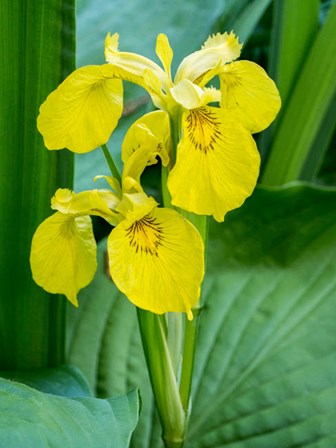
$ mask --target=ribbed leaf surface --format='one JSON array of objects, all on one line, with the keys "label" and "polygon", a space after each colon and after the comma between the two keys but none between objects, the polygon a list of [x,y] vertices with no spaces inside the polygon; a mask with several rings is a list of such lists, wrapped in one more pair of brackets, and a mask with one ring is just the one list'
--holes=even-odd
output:
[{"label": "ribbed leaf surface", "polygon": [[[335,359],[336,341],[334,329],[336,314],[336,190],[312,189],[304,184],[272,190],[257,190],[241,209],[231,213],[223,224],[215,224],[211,226],[208,265],[209,273],[204,287],[205,305],[201,318],[196,358],[192,408],[186,447],[191,448],[228,446],[233,448],[260,447],[313,447],[334,448],[336,436],[335,422],[336,412],[336,363]],[[73,319],[75,335],[70,352],[70,359],[90,375],[92,385],[103,395],[123,393],[131,387],[140,386],[143,403],[142,417],[132,441],[132,447],[159,447],[159,430],[144,364],[134,309],[122,295],[115,291],[104,271],[104,252],[101,253],[102,268],[91,287],[82,293],[79,311],[74,310],[77,320]],[[92,354],[88,357],[88,343]]]},{"label": "ribbed leaf surface", "polygon": [[0,446],[11,448],[23,447],[28,448],[67,447],[75,448],[90,447],[108,448],[112,447],[127,448],[131,434],[137,422],[139,410],[138,395],[136,390],[127,395],[103,400],[90,397],[67,398],[40,392],[25,385],[6,380],[0,378]]}]

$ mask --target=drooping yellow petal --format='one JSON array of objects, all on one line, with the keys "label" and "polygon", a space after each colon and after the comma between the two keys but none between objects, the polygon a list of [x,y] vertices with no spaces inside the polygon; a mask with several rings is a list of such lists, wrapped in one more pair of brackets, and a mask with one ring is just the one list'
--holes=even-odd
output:
[{"label": "drooping yellow petal", "polygon": [[[146,89],[151,96],[154,103],[157,107],[161,107],[163,95],[161,90],[162,88],[165,92],[170,84],[168,76],[160,66],[149,59],[136,53],[124,52],[118,51],[118,34],[116,33],[111,36],[109,32],[105,40],[105,59],[113,68],[116,77],[120,77],[122,79],[139,85]],[[147,80],[149,76],[144,74],[149,71],[159,82],[149,83]]]},{"label": "drooping yellow petal", "polygon": [[155,208],[152,212],[141,219],[136,221],[124,220],[111,233],[108,240],[108,248],[111,276],[118,288],[138,307],[160,314],[167,312],[186,312],[189,319],[193,317],[191,309],[198,303],[200,292],[200,285],[204,276],[203,246],[202,239],[193,225],[174,210]]},{"label": "drooping yellow petal", "polygon": [[173,57],[173,52],[171,47],[169,43],[168,37],[164,34],[162,33],[158,35],[156,45],[156,53],[159,58],[161,61],[165,71],[170,79],[171,79],[171,65]]},{"label": "drooping yellow petal", "polygon": [[51,93],[41,107],[37,122],[38,128],[43,136],[46,147],[51,150],[67,148],[76,153],[84,153],[90,151],[107,142],[117,124],[122,112],[122,100],[123,90],[121,81],[113,77],[113,68],[107,64],[100,66],[90,66],[79,68],[63,81],[57,89]]},{"label": "drooping yellow petal", "polygon": [[141,147],[146,146],[152,148],[153,156],[148,164],[156,163],[155,158],[158,154],[162,161],[163,166],[167,166],[169,162],[170,129],[169,116],[165,111],[157,110],[144,115],[134,122],[125,135],[122,145],[122,160],[126,163],[129,157]]},{"label": "drooping yellow petal", "polygon": [[255,186],[259,171],[260,157],[254,141],[251,135],[233,114],[217,108],[208,106],[185,112],[182,119],[183,136],[177,148],[177,161],[168,178],[168,187],[172,197],[172,204],[186,210],[203,215],[213,215],[216,220],[222,222],[227,212],[242,205],[244,201],[252,192]]},{"label": "drooping yellow petal", "polygon": [[34,235],[31,249],[30,260],[33,277],[36,283],[50,293],[57,293],[66,295],[69,301],[78,307],[77,296],[78,291],[89,284],[93,278],[97,267],[96,256],[96,244],[93,234],[91,221],[90,217],[86,216],[75,217],[57,212],[48,218],[39,226]]},{"label": "drooping yellow petal", "polygon": [[78,193],[77,194],[68,189],[58,189],[51,201],[52,208],[59,211],[64,214],[68,214],[74,216],[78,216],[93,215],[102,217],[112,225],[116,225],[121,219],[118,212],[115,211],[121,200],[112,191],[106,190],[90,190]]},{"label": "drooping yellow petal", "polygon": [[[176,73],[174,83],[176,84],[183,79],[188,79],[197,84],[201,84],[203,76],[206,76],[208,72],[214,70],[215,68],[219,70],[225,64],[234,60],[239,57],[242,45],[238,43],[238,39],[231,31],[230,35],[226,33],[222,34],[218,33],[215,35],[209,37],[200,50],[193,53],[183,59]],[[218,72],[213,72],[211,76],[215,76]]]},{"label": "drooping yellow petal", "polygon": [[262,67],[250,61],[238,61],[224,66],[223,70],[220,74],[220,87],[222,94],[221,107],[236,113],[248,130],[253,133],[262,131],[269,126],[276,116],[281,106],[281,100],[276,85],[268,76]]}]

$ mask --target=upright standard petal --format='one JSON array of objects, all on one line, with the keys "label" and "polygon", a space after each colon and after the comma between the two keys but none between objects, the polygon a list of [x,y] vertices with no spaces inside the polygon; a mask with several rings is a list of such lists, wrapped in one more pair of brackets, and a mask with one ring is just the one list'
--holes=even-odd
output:
[{"label": "upright standard petal", "polygon": [[173,57],[173,51],[169,43],[168,37],[164,34],[162,33],[158,35],[156,45],[156,53],[158,56],[170,80],[171,80],[171,65]]},{"label": "upright standard petal", "polygon": [[226,33],[222,34],[218,33],[208,38],[200,50],[193,53],[184,58],[177,70],[174,82],[176,84],[183,79],[187,79],[197,84],[201,83],[204,76],[209,80],[207,73],[216,69],[216,72],[213,72],[211,77],[215,76],[220,69],[227,63],[233,61],[239,57],[242,45],[238,43],[238,39],[231,31],[230,35]]},{"label": "upright standard petal", "polygon": [[258,178],[260,159],[256,145],[251,135],[233,114],[210,106],[187,111],[183,114],[182,123],[183,135],[177,149],[177,161],[168,178],[168,187],[172,197],[172,204],[186,210],[203,215],[213,215],[216,220],[222,222],[227,212],[242,205],[244,201],[252,192]]},{"label": "upright standard petal", "polygon": [[126,220],[121,222],[111,233],[108,240],[108,248],[111,276],[118,288],[138,307],[160,314],[167,312],[186,312],[189,319],[192,319],[192,308],[197,304],[200,294],[200,285],[204,276],[203,245],[201,237],[193,225],[174,210],[162,208],[154,208],[151,213],[136,221]]},{"label": "upright standard petal", "polygon": [[245,127],[253,133],[262,131],[269,126],[276,116],[281,106],[281,100],[276,86],[272,79],[270,79],[264,69],[255,63],[248,61],[239,61],[225,65],[220,75],[220,87],[222,94],[221,107],[228,110],[233,111],[238,115]]},{"label": "upright standard petal", "polygon": [[112,67],[107,64],[100,66],[89,66],[80,68],[73,72],[56,90],[52,92],[41,106],[37,122],[38,128],[44,139],[45,146],[51,150],[66,148],[77,153],[84,153],[90,151],[107,142],[116,126],[122,113],[123,103],[123,92],[121,80],[114,77]]},{"label": "upright standard petal", "polygon": [[[113,68],[116,77],[120,77],[122,79],[139,85],[146,89],[151,96],[154,103],[157,107],[161,108],[164,95],[162,90],[166,92],[171,83],[168,76],[160,66],[144,56],[129,52],[123,52],[118,50],[118,34],[116,33],[111,36],[109,32],[105,40],[105,59]],[[151,73],[151,78],[147,73]],[[155,81],[152,80],[154,76]]]},{"label": "upright standard petal", "polygon": [[92,229],[91,220],[89,216],[85,216],[75,217],[57,212],[48,218],[39,226],[34,235],[32,242],[30,261],[34,281],[48,292],[64,294],[72,304],[78,307],[77,295],[78,291],[89,284],[93,278],[97,267],[96,256],[96,245]]}]

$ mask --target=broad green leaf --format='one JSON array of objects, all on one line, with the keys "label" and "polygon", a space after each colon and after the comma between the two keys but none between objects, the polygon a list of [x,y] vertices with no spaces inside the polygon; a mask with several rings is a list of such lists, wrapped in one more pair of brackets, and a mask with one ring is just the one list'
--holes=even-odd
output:
[{"label": "broad green leaf", "polygon": [[72,159],[67,152],[49,152],[44,148],[43,141],[36,128],[36,119],[40,105],[46,97],[74,67],[74,0],[33,0],[28,2],[4,0],[0,2],[0,24],[1,34],[0,61],[0,222],[2,227],[0,237],[0,283],[1,287],[0,304],[0,369],[39,368],[64,362],[64,334],[65,306],[64,298],[51,297],[33,282],[29,265],[29,255],[32,236],[37,227],[50,213],[50,199],[58,186],[70,186],[72,178]]},{"label": "broad green leaf", "polygon": [[[276,189],[258,189],[240,209],[230,213],[223,224],[212,224],[210,231],[210,244],[208,260],[208,275],[204,287],[205,306],[201,314],[197,348],[192,407],[186,448],[227,446],[231,448],[312,447],[333,448],[336,440],[335,420],[336,416],[336,342],[334,326],[336,315],[336,189],[319,189],[302,184]],[[92,385],[103,396],[123,393],[131,387],[139,386],[143,404],[141,420],[132,440],[132,447],[160,447],[160,430],[151,394],[137,327],[135,310],[125,297],[118,293],[105,274],[104,261],[105,242],[100,247],[100,269],[92,285],[81,293],[79,309],[72,312],[73,338],[70,348],[70,360],[90,375]]]},{"label": "broad green leaf", "polygon": [[308,2],[304,0],[298,0],[294,2],[290,0],[274,0],[273,26],[270,53],[270,76],[275,80],[281,96],[284,105],[291,89],[295,83],[301,68],[313,43],[318,31],[319,0],[312,0]]},{"label": "broad green leaf", "polygon": [[93,395],[87,380],[79,370],[80,369],[68,365],[65,365],[55,368],[15,371],[6,371],[0,372],[0,376],[10,380],[25,384],[42,392],[60,396],[70,397],[91,396]]},{"label": "broad green leaf", "polygon": [[320,190],[301,185],[275,190],[259,190],[242,208],[228,217],[226,224],[212,227],[212,242],[209,255],[210,273],[206,290],[206,307],[201,322],[195,377],[193,411],[189,436],[189,446],[271,447],[314,446],[331,447],[336,431],[333,423],[336,413],[335,348],[334,325],[336,314],[336,284],[335,279],[336,231],[335,216],[336,190]]},{"label": "broad green leaf", "polygon": [[269,74],[276,84],[279,91],[282,103],[281,109],[275,121],[266,132],[261,135],[260,148],[261,154],[266,155],[269,149],[273,138],[282,116],[286,111],[286,104],[294,87],[306,58],[310,50],[318,31],[319,8],[320,0],[313,0],[308,2],[304,0],[299,0],[294,2],[290,0],[275,0],[273,3],[272,26],[269,54],[268,60]]},{"label": "broad green leaf", "polygon": [[25,385],[0,378],[0,446],[11,448],[25,447],[30,448],[66,447],[77,448],[93,448],[128,447],[131,434],[137,422],[139,411],[138,392],[134,391],[127,395],[103,400],[91,397],[67,398],[40,392]]},{"label": "broad green leaf", "polygon": [[[276,132],[262,178],[263,183],[269,185],[277,185],[299,179],[304,168],[307,159],[312,157],[310,153],[314,152],[315,159],[321,160],[325,151],[325,147],[315,140],[326,122],[326,117],[333,102],[336,91],[336,59],[334,55],[336,51],[336,41],[334,31],[336,23],[336,3],[334,3],[322,28],[318,33],[303,67],[296,85],[284,111]],[[331,127],[331,131],[324,129],[325,134],[331,133],[336,122],[332,119],[329,123]]]}]

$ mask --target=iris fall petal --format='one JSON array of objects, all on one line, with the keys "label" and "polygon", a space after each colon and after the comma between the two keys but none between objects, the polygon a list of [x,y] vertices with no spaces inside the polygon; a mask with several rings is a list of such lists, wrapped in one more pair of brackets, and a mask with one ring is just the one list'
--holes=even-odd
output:
[{"label": "iris fall petal", "polygon": [[77,296],[78,291],[90,283],[95,273],[97,265],[96,258],[96,244],[93,234],[91,220],[89,216],[83,216],[75,217],[57,212],[48,218],[39,226],[34,235],[32,242],[30,260],[33,277],[36,283],[51,293],[58,293],[66,295],[69,301],[78,307]]},{"label": "iris fall petal", "polygon": [[252,136],[232,113],[228,113],[220,109],[208,106],[185,112],[182,119],[183,136],[179,143],[177,150],[177,161],[168,178],[168,187],[172,197],[172,204],[186,210],[203,215],[213,215],[216,220],[222,222],[227,212],[240,206],[253,191],[258,177],[260,160],[259,154]]},{"label": "iris fall petal", "polygon": [[222,94],[221,107],[229,111],[234,111],[248,130],[253,133],[262,131],[269,126],[276,116],[280,108],[281,104],[279,93],[275,84],[268,76],[262,67],[250,61],[238,61],[225,65],[220,75],[220,87]]},{"label": "iris fall petal", "polygon": [[45,145],[50,150],[66,148],[77,153],[84,153],[90,151],[107,142],[111,134],[115,128],[121,115],[123,106],[122,100],[123,90],[121,80],[113,78],[113,69],[108,64],[100,66],[88,66],[80,68],[73,72],[56,90],[52,92],[41,106],[37,122],[38,128],[43,136]]},{"label": "iris fall petal", "polygon": [[113,230],[108,240],[108,249],[111,275],[118,288],[138,307],[160,314],[167,312],[186,312],[189,318],[193,318],[191,308],[197,304],[200,293],[200,286],[204,273],[203,250],[203,243],[199,234],[192,224],[175,211],[171,209],[154,208],[149,214],[136,221],[124,220]]}]

